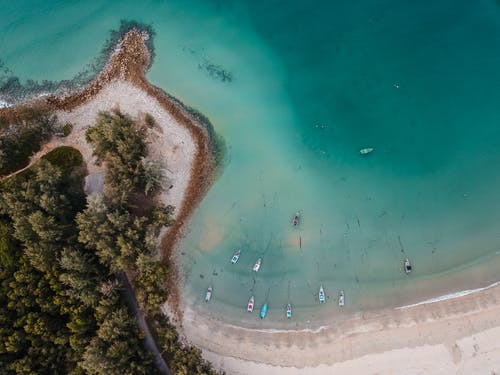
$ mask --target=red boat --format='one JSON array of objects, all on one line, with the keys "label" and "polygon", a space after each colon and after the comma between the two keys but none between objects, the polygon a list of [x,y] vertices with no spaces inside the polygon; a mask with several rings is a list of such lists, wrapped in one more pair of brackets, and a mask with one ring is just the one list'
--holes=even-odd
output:
[{"label": "red boat", "polygon": [[249,301],[247,306],[247,310],[248,312],[252,312],[254,307],[254,296],[251,296],[251,297]]}]

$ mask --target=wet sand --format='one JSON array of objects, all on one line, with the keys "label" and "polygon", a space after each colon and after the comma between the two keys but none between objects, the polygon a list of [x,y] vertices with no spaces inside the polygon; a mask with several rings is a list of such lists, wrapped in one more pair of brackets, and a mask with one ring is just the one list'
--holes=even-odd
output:
[{"label": "wet sand", "polygon": [[[155,87],[146,80],[145,74],[150,64],[151,54],[145,42],[150,38],[147,33],[132,29],[126,33],[111,54],[103,70],[88,84],[79,91],[60,96],[48,95],[26,103],[29,105],[35,102],[46,106],[57,114],[61,123],[69,122],[73,124],[72,134],[65,138],[55,137],[31,158],[30,165],[52,149],[63,145],[77,148],[83,155],[92,182],[100,179],[95,177],[103,172],[103,166],[96,163],[91,146],[85,141],[85,131],[94,124],[99,112],[117,109],[137,120],[141,121],[146,113],[152,114],[157,125],[148,131],[148,151],[151,157],[161,162],[166,174],[167,180],[160,198],[164,203],[175,206],[174,221],[170,227],[162,232],[160,247],[160,257],[165,261],[169,261],[178,239],[181,237],[191,214],[205,194],[213,179],[216,165],[212,147],[214,143],[209,123],[198,115],[189,110],[180,102],[159,88]],[[172,280],[170,280],[170,302],[177,315],[181,315],[177,307],[176,273],[172,271]],[[0,109],[0,114],[11,118],[16,116],[17,106]],[[89,192],[102,190],[102,186],[95,186],[91,184],[87,187]]]},{"label": "wet sand", "polygon": [[331,325],[315,330],[290,331],[249,329],[225,324],[221,318],[210,318],[197,314],[191,308],[184,308],[182,332],[194,344],[204,349],[204,356],[229,374],[329,374],[333,373],[356,374],[460,374],[483,373],[492,374],[500,371],[500,341],[498,337],[500,330],[500,285],[464,296],[402,309],[394,309],[355,316],[338,322],[332,317]]},{"label": "wet sand", "polygon": [[[399,309],[393,309],[356,315],[350,318],[337,321],[333,315],[331,325],[317,330],[288,331],[256,330],[225,324],[223,320],[198,314],[185,304],[178,305],[178,295],[174,292],[165,311],[174,311],[181,331],[186,340],[202,348],[205,357],[230,374],[328,374],[332,373],[359,374],[449,374],[494,373],[500,371],[500,286],[461,297]],[[158,127],[150,131],[148,147],[155,158],[164,159],[170,183],[162,197],[165,203],[176,205],[176,222],[162,238],[162,253],[165,258],[169,257],[191,214],[204,195],[210,183],[214,167],[208,132],[202,124],[177,101],[147,82],[144,75],[150,61],[149,51],[144,43],[148,36],[133,30],[124,36],[102,73],[81,91],[62,97],[49,97],[42,99],[57,112],[60,119],[74,123],[74,131],[69,137],[55,139],[40,152],[62,145],[70,145],[79,149],[87,162],[90,173],[101,173],[102,167],[95,164],[89,145],[85,143],[84,132],[94,121],[99,111],[116,108],[138,119],[145,113],[151,113],[157,121]],[[0,111],[15,111],[15,108],[5,108]],[[218,235],[214,232],[214,242]]]}]

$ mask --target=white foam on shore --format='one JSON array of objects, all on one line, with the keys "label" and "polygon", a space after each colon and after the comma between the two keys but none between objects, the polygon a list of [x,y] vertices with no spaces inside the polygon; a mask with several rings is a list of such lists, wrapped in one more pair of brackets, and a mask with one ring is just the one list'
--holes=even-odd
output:
[{"label": "white foam on shore", "polygon": [[6,108],[11,106],[12,105],[0,99],[0,109],[2,108]]},{"label": "white foam on shore", "polygon": [[421,305],[428,304],[457,298],[480,292],[500,285],[500,281],[499,281],[485,287],[470,290],[466,290],[440,296],[436,297],[426,300],[413,304],[397,307],[395,308],[396,310],[412,308]]},{"label": "white foam on shore", "polygon": [[[5,101],[0,98],[0,109],[5,108],[12,107],[14,104],[9,103]],[[40,99],[51,95],[51,93],[49,92],[43,92],[35,96],[35,99]]]},{"label": "white foam on shore", "polygon": [[224,324],[225,327],[233,328],[234,329],[252,332],[257,332],[270,334],[289,333],[312,333],[314,334],[319,333],[324,330],[326,330],[330,327],[328,325],[324,326],[321,326],[316,329],[310,329],[308,328],[300,330],[278,329],[259,329],[249,328],[228,324]]}]

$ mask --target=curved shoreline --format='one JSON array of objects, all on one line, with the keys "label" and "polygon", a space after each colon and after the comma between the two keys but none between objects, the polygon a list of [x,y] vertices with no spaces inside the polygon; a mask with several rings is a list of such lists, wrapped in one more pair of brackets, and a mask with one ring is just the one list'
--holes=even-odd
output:
[{"label": "curved shoreline", "polygon": [[[218,368],[237,375],[260,373],[271,374],[297,374],[366,373],[367,369],[379,374],[410,373],[416,374],[473,373],[462,370],[474,366],[486,374],[490,370],[500,371],[500,342],[497,338],[500,331],[500,282],[491,282],[484,286],[453,293],[445,293],[431,299],[424,296],[410,306],[393,305],[384,309],[370,310],[347,316],[344,311],[332,311],[328,321],[315,322],[319,325],[303,325],[297,329],[272,329],[271,322],[261,322],[257,319],[249,326],[246,320],[230,321],[203,309],[183,298],[184,321],[181,331],[193,344],[204,349],[204,356]],[[432,367],[437,361],[447,365],[436,372]],[[394,367],[384,367],[384,363],[394,362]],[[492,353],[496,354],[496,361],[489,360]],[[396,367],[402,372],[393,372]]]},{"label": "curved shoreline", "polygon": [[157,100],[170,115],[179,123],[185,126],[190,133],[195,143],[195,156],[191,172],[191,179],[181,207],[175,222],[169,229],[167,235],[162,238],[163,257],[169,257],[171,251],[176,244],[177,236],[208,188],[211,174],[214,170],[215,166],[210,148],[209,133],[204,127],[209,125],[200,123],[184,108],[172,100],[160,89],[149,83],[146,79],[145,74],[150,64],[150,53],[145,42],[149,38],[148,34],[133,29],[126,33],[116,47],[104,69],[94,80],[81,91],[73,94],[61,97],[48,96],[44,101],[52,108],[58,110],[71,110],[87,101],[101,91],[105,85],[117,80],[126,81],[139,88]]},{"label": "curved shoreline", "polygon": [[[334,366],[352,361],[362,361],[372,354],[383,355],[406,347],[410,352],[405,352],[406,359],[413,349],[434,345],[442,345],[454,364],[460,364],[456,353],[465,353],[465,345],[458,342],[500,326],[500,285],[495,285],[464,296],[432,302],[425,301],[400,308],[365,314],[312,330],[289,331],[252,329],[226,324],[222,321],[197,315],[189,308],[181,315],[176,302],[179,294],[175,293],[169,297],[170,305],[181,318],[180,328],[188,341],[204,349],[205,356],[223,368],[231,363],[229,370],[236,374],[255,373],[259,371],[267,373],[290,373],[291,369],[309,370],[318,369],[319,373],[330,373],[338,369]],[[150,63],[150,54],[145,44],[147,35],[133,30],[124,35],[103,71],[90,83],[80,91],[62,97],[52,96],[41,99],[53,109],[71,111],[95,97],[108,85],[117,81],[125,81],[140,89],[158,101],[163,108],[188,130],[196,146],[189,182],[175,223],[161,239],[162,259],[169,258],[192,213],[208,189],[216,164],[210,146],[210,133],[193,114],[162,90],[147,82],[145,73]],[[365,363],[365,369],[371,367]]]},{"label": "curved shoreline", "polygon": [[[331,373],[340,366],[344,371],[353,370],[363,363],[369,368],[369,356],[375,355],[379,359],[393,356],[395,350],[406,349],[404,361],[400,360],[400,367],[411,364],[411,352],[426,352],[431,359],[437,347],[443,349],[446,356],[437,360],[450,361],[450,365],[458,367],[464,363],[454,360],[454,355],[464,355],[470,351],[470,346],[462,343],[481,339],[489,348],[487,353],[494,351],[500,354],[500,343],[489,332],[500,329],[500,284],[486,289],[458,298],[444,300],[430,304],[424,304],[401,310],[389,309],[378,312],[367,313],[337,322],[317,330],[284,331],[251,329],[225,324],[222,320],[197,314],[191,309],[187,307],[184,314],[183,334],[194,344],[203,348],[205,357],[232,374],[249,374],[258,372],[277,374],[286,373],[298,369],[312,371],[317,367],[318,374]],[[484,354],[480,349],[473,348],[474,357]],[[495,365],[500,366],[500,355]],[[402,373],[408,367],[401,367]],[[430,373],[424,371],[415,373]]]},{"label": "curved shoreline", "polygon": [[444,301],[459,298],[473,294],[479,293],[486,290],[496,287],[500,285],[500,281],[495,282],[495,283],[479,288],[468,290],[459,291],[454,293],[447,294],[440,296],[428,299],[412,304],[401,306],[396,307],[395,310],[400,310],[407,309],[415,307],[422,305],[427,305]]},{"label": "curved shoreline", "polygon": [[[72,112],[77,108],[89,102],[110,85],[116,82],[127,82],[156,100],[165,111],[187,130],[194,144],[194,155],[188,183],[180,207],[176,207],[176,218],[173,223],[162,235],[160,241],[161,258],[165,261],[170,260],[173,251],[192,213],[207,191],[212,181],[212,177],[216,169],[216,161],[211,145],[215,142],[211,139],[213,131],[210,123],[192,113],[179,101],[147,81],[145,74],[151,63],[151,53],[147,45],[149,34],[136,28],[132,28],[124,34],[109,57],[108,61],[101,72],[90,82],[77,91],[60,96],[54,95],[45,96],[30,100],[26,103],[41,103],[54,111]],[[176,314],[180,317],[180,311],[177,306],[179,294],[175,280],[170,280],[171,287],[169,301]],[[0,108],[0,113],[9,117],[15,116],[17,109],[17,105]],[[47,151],[47,147],[42,145],[42,149],[31,159],[35,159]],[[177,278],[175,268],[172,278]],[[123,112],[128,113],[125,107]]]}]

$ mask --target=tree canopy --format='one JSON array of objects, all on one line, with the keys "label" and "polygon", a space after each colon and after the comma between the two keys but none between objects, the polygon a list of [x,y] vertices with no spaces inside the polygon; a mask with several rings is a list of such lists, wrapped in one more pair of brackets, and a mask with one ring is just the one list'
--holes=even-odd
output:
[{"label": "tree canopy", "polygon": [[158,163],[147,158],[144,128],[119,112],[100,114],[95,126],[89,129],[87,137],[106,170],[104,194],[85,197],[83,190],[83,159],[78,151],[67,146],[55,149],[26,171],[7,180],[0,187],[0,375],[21,374],[94,374],[98,375],[157,374],[151,353],[143,346],[144,335],[128,305],[118,277],[124,271],[134,276],[132,280],[140,307],[153,328],[156,338],[171,369],[177,374],[215,374],[198,349],[181,344],[175,329],[158,310],[169,294],[166,285],[170,270],[169,264],[158,261],[157,238],[162,227],[170,225],[173,207],[160,204],[153,194],[161,188],[161,169]]},{"label": "tree canopy", "polygon": [[57,122],[56,118],[52,113],[42,106],[20,107],[16,115],[13,119],[0,118],[0,175],[6,175],[23,167],[28,164],[29,157],[40,149],[41,144],[48,140],[55,130]]},{"label": "tree canopy", "polygon": [[[109,302],[109,295],[102,294],[101,285],[116,279],[107,267],[103,266],[97,254],[78,242],[78,229],[75,219],[77,213],[83,209],[85,202],[81,180],[75,179],[73,173],[81,163],[81,154],[77,158],[72,149],[73,159],[52,157],[66,150],[60,150],[38,162],[33,168],[8,180],[0,187],[0,255],[2,262],[0,277],[0,374],[73,374],[94,373],[99,374],[152,373],[156,371],[151,360],[151,356],[142,346],[137,325],[122,298],[115,297],[112,304],[108,304],[106,313],[98,312],[98,308],[104,301]],[[106,336],[111,330],[102,328],[110,324],[106,317],[118,317],[127,323],[120,338],[127,344],[120,348],[113,349],[115,357],[120,354],[123,358],[121,366],[114,356],[102,358],[103,362],[114,362],[114,371],[92,372],[86,357],[96,343],[110,344]]]}]

